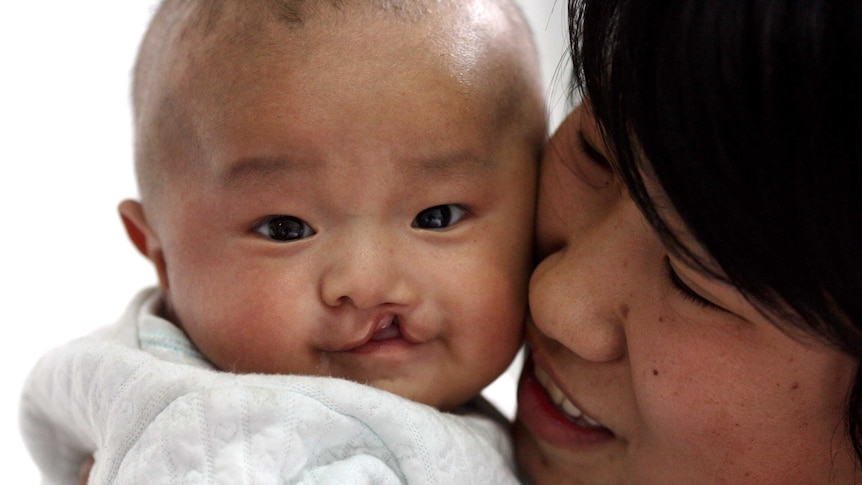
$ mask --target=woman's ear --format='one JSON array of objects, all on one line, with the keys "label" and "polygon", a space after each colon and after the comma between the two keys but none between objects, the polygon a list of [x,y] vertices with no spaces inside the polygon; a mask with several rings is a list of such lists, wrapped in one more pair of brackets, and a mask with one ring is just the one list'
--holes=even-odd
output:
[{"label": "woman's ear", "polygon": [[127,199],[119,204],[118,210],[128,236],[131,241],[141,254],[152,262],[157,272],[161,288],[166,291],[169,286],[163,249],[159,240],[146,218],[141,205],[138,201]]}]

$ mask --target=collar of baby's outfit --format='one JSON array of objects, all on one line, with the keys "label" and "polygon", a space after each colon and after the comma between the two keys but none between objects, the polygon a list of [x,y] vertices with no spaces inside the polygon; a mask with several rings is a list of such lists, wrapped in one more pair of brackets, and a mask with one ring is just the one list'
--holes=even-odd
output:
[{"label": "collar of baby's outfit", "polygon": [[209,369],[216,368],[201,354],[182,329],[159,314],[164,305],[163,295],[158,291],[154,291],[142,299],[137,316],[137,330],[139,344],[142,350],[164,360]]}]

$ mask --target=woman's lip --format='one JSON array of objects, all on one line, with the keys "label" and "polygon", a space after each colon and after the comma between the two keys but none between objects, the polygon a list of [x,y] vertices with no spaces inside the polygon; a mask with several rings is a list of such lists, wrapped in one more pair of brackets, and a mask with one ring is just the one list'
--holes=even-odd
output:
[{"label": "woman's lip", "polygon": [[605,426],[592,418],[581,410],[579,406],[572,402],[557,385],[543,368],[534,364],[533,362],[534,374],[536,378],[558,410],[570,420],[581,426],[592,428],[601,428]]},{"label": "woman's lip", "polygon": [[533,344],[528,344],[529,367],[532,371],[534,377],[544,389],[550,400],[557,408],[575,408],[570,411],[563,410],[564,415],[568,413],[570,420],[582,418],[585,423],[581,424],[586,427],[599,428],[604,427],[603,423],[599,423],[597,420],[593,419],[590,413],[584,412],[579,402],[571,400],[571,396],[566,395],[562,389],[556,384],[560,381],[554,366],[549,363],[546,355],[541,346],[536,346],[534,342]]},{"label": "woman's lip", "polygon": [[532,356],[525,362],[518,388],[518,414],[517,418],[536,438],[553,446],[561,448],[585,450],[596,446],[614,441],[616,437],[609,429],[602,427],[582,426],[566,417],[558,408],[538,381],[534,373]]}]

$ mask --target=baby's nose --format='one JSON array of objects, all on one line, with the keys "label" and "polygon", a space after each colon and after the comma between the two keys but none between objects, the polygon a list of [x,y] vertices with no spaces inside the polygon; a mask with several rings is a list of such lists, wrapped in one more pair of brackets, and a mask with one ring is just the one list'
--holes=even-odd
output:
[{"label": "baby's nose", "polygon": [[387,304],[404,305],[409,304],[413,297],[413,293],[405,275],[404,268],[400,267],[398,255],[397,243],[380,238],[366,238],[342,246],[331,254],[330,265],[324,273],[321,282],[320,294],[324,303],[329,306],[351,305],[361,310]]}]

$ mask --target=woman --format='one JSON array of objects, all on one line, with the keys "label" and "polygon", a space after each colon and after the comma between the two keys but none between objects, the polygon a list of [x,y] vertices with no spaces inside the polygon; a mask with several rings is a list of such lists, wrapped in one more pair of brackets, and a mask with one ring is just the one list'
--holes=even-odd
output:
[{"label": "woman", "polygon": [[860,483],[862,387],[858,370],[862,346],[862,230],[862,3],[846,1],[756,1],[696,0],[668,2],[629,0],[570,0],[569,12],[577,83],[586,101],[560,127],[543,159],[538,226],[539,247],[544,257],[531,280],[530,299],[533,321],[527,330],[530,353],[520,387],[516,439],[520,464],[535,483],[687,484],[692,483]]}]

